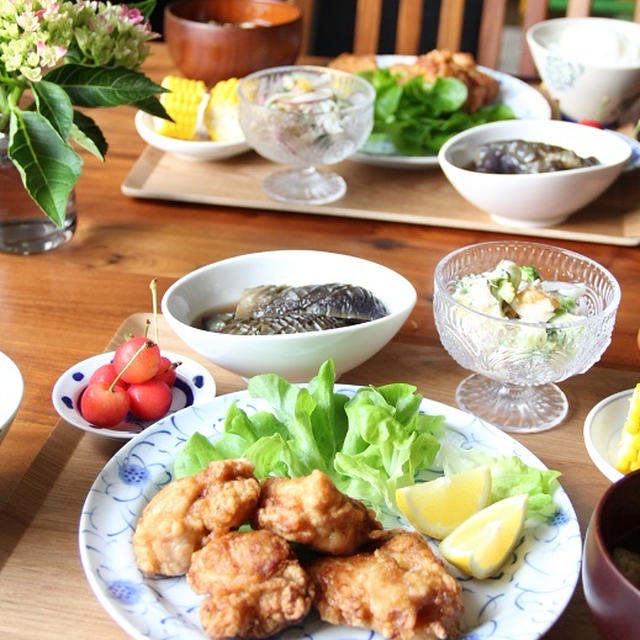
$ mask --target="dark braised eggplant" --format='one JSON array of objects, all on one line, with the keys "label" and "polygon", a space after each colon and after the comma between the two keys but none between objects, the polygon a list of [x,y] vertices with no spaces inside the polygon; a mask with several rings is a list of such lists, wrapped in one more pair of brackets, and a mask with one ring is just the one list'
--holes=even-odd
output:
[{"label": "dark braised eggplant", "polygon": [[352,323],[346,320],[329,316],[318,315],[302,313],[293,315],[282,316],[262,317],[242,319],[233,318],[223,324],[224,325],[216,330],[221,333],[244,335],[267,335],[293,333],[297,333],[330,329],[346,326]]},{"label": "dark braised eggplant", "polygon": [[245,289],[236,308],[235,317],[241,319],[252,317],[265,317],[282,316],[295,313],[302,313],[329,316],[359,321],[373,320],[387,315],[387,311],[383,303],[364,287],[336,283],[319,285],[293,286],[283,286],[269,285]]},{"label": "dark braised eggplant", "polygon": [[267,285],[245,289],[234,311],[220,310],[203,314],[193,325],[200,328],[221,333],[245,335],[266,335],[317,331],[342,327],[372,320],[388,315],[385,305],[368,290],[362,287],[337,283],[301,286]]},{"label": "dark braised eggplant", "polygon": [[582,158],[573,151],[554,145],[544,143],[521,140],[508,140],[488,143],[482,145],[476,150],[475,159],[471,169],[480,172],[502,174],[518,174],[551,172],[593,166],[600,163],[595,157]]}]

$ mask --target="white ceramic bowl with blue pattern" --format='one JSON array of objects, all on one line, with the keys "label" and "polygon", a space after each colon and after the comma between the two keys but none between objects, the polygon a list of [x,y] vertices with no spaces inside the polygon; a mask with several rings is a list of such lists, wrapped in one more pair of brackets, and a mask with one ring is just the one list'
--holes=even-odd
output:
[{"label": "white ceramic bowl with blue pattern", "polygon": [[[156,421],[141,420],[130,413],[122,423],[111,428],[98,427],[85,420],[79,409],[80,399],[93,372],[99,367],[112,362],[115,351],[111,351],[95,355],[75,364],[62,374],[55,384],[52,391],[52,402],[58,414],[71,425],[85,431],[106,437],[121,439],[131,439]],[[212,375],[203,365],[186,356],[162,349],[162,355],[174,363],[181,363],[176,369],[176,380],[172,388],[172,403],[169,410],[169,414],[207,401],[216,396],[216,386]]]},{"label": "white ceramic bowl with blue pattern", "polygon": [[620,19],[589,17],[557,18],[541,22],[529,28],[526,39],[540,77],[552,97],[557,100],[561,114],[566,118],[574,121],[587,120],[599,122],[607,126],[613,126],[640,95],[640,24]]},{"label": "white ceramic bowl with blue pattern", "polygon": [[[143,576],[136,566],[131,537],[144,507],[159,490],[173,479],[172,466],[176,452],[196,430],[214,440],[221,432],[228,407],[233,402],[248,413],[269,408],[262,402],[251,398],[246,391],[220,396],[203,405],[190,407],[160,421],[126,444],[107,464],[95,480],[83,507],[79,527],[80,555],[85,574],[96,596],[106,610],[129,635],[138,640],[208,640],[199,622],[199,604],[202,599],[189,588],[184,577],[150,578]],[[580,573],[582,542],[576,514],[566,493],[559,486],[554,495],[557,512],[550,521],[527,527],[521,541],[501,571],[490,579],[476,580],[463,575],[449,564],[447,569],[461,582],[465,609],[463,616],[461,640],[538,640],[558,619],[572,596]],[[543,463],[515,439],[471,415],[444,404],[424,399],[420,407],[423,412],[444,416],[448,427],[444,442],[461,449],[481,449],[495,455],[516,455],[529,465],[544,469]],[[370,630],[329,625],[312,612],[303,622],[274,636],[284,640],[383,640]],[[337,384],[336,393],[354,394],[357,387]],[[430,542],[437,554],[436,541]],[[399,518],[398,525],[409,526]]]}]

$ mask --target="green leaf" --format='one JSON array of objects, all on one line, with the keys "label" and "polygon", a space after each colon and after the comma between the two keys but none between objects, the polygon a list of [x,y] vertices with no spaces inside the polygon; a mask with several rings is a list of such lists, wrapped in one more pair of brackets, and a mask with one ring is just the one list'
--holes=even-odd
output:
[{"label": "green leaf", "polygon": [[65,142],[47,119],[39,113],[14,108],[11,113],[10,130],[9,155],[20,174],[25,187],[32,198],[55,224],[60,226],[64,223],[68,198],[81,173],[83,161],[67,142]]},{"label": "green leaf", "polygon": [[131,106],[135,107],[153,116],[169,120],[172,122],[174,121],[157,98],[154,96],[131,103]]},{"label": "green leaf", "polygon": [[75,64],[65,64],[50,71],[44,79],[49,82],[57,84],[66,91],[74,105],[88,107],[108,107],[134,103],[148,99],[156,94],[166,92],[166,89],[153,82],[142,73],[122,67],[112,67],[106,68]]},{"label": "green leaf", "polygon": [[197,432],[192,435],[176,457],[173,464],[174,477],[178,479],[183,477],[192,475],[205,468],[209,462],[223,457],[217,450],[215,446],[202,434]]},{"label": "green leaf", "polygon": [[45,119],[49,121],[59,134],[62,139],[66,141],[68,139],[70,130],[73,123],[73,108],[69,97],[65,91],[57,85],[47,81],[43,80],[41,82],[31,83],[31,88],[36,100],[37,110]]},{"label": "green leaf", "polygon": [[506,497],[523,493],[527,493],[529,497],[528,506],[528,516],[542,520],[552,517],[557,510],[552,496],[559,485],[557,478],[561,475],[559,471],[550,469],[538,469],[530,466],[515,456],[493,456],[486,452],[477,450],[463,450],[444,444],[441,449],[441,461],[445,475],[450,475],[471,468],[479,466],[489,466],[491,473],[491,495],[490,502],[496,502]]},{"label": "green leaf", "polygon": [[91,118],[78,111],[74,111],[73,116],[73,124],[70,131],[70,137],[76,142],[103,161],[107,151],[108,145],[100,129]]}]

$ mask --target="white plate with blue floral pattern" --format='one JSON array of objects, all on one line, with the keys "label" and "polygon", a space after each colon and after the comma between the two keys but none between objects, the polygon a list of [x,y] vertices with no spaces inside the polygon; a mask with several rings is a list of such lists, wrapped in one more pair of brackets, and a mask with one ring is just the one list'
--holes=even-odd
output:
[{"label": "white plate with blue floral pattern", "polygon": [[[517,119],[550,119],[552,114],[550,105],[546,98],[538,91],[524,82],[508,74],[478,65],[479,70],[495,78],[499,82],[500,86],[496,101],[511,107]],[[437,154],[425,156],[407,156],[401,155],[389,148],[376,148],[365,143],[364,147],[358,152],[349,157],[349,159],[371,165],[392,168],[422,168],[438,166]],[[415,56],[385,55],[376,56],[377,66],[383,68],[396,64],[410,64],[415,61]]]},{"label": "white plate with blue floral pattern", "polygon": [[[79,525],[80,556],[86,576],[98,600],[117,623],[135,639],[154,639],[207,640],[199,621],[199,604],[202,597],[191,591],[184,578],[147,578],[136,568],[131,536],[143,508],[159,489],[172,480],[172,464],[176,452],[195,431],[215,437],[223,428],[227,408],[233,402],[249,413],[267,407],[244,391],[220,396],[203,405],[186,408],[154,424],[125,445],[106,465],[95,481],[84,504]],[[452,567],[447,567],[462,583],[465,608],[461,640],[501,639],[537,640],[552,626],[569,602],[579,577],[582,545],[578,521],[567,494],[559,487],[554,496],[557,512],[552,521],[527,528],[523,539],[500,574],[490,579],[480,581],[463,576]],[[504,432],[462,411],[425,398],[421,411],[445,416],[447,427],[445,442],[462,449],[477,448],[498,455],[516,455],[529,465],[544,469],[542,462],[523,446]],[[367,629],[356,629],[324,623],[312,612],[302,624],[289,628],[277,636],[285,640],[381,640],[380,636]],[[337,391],[350,394],[358,388],[350,385],[338,385]]]}]

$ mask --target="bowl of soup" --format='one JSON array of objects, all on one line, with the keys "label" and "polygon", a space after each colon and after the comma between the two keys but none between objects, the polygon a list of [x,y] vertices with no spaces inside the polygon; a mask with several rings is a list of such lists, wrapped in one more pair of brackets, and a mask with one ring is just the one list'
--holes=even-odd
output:
[{"label": "bowl of soup", "polygon": [[640,630],[637,615],[640,604],[640,470],[629,473],[609,487],[601,497],[592,513],[585,538],[582,568],[582,579],[585,596],[596,626],[604,640],[637,640]]},{"label": "bowl of soup", "polygon": [[178,68],[185,77],[204,81],[210,87],[220,80],[244,76],[260,69],[294,63],[299,53],[302,35],[302,14],[300,9],[292,4],[275,0],[180,0],[167,6],[164,13],[164,35],[170,55]]},{"label": "bowl of soup", "polygon": [[176,334],[195,351],[212,362],[245,378],[264,373],[276,373],[292,382],[305,382],[313,377],[322,363],[331,357],[334,361],[337,376],[358,366],[382,349],[400,329],[416,304],[417,294],[412,284],[401,274],[383,265],[355,256],[312,250],[277,250],[238,255],[203,266],[183,276],[170,286],[161,300],[162,313]]}]

